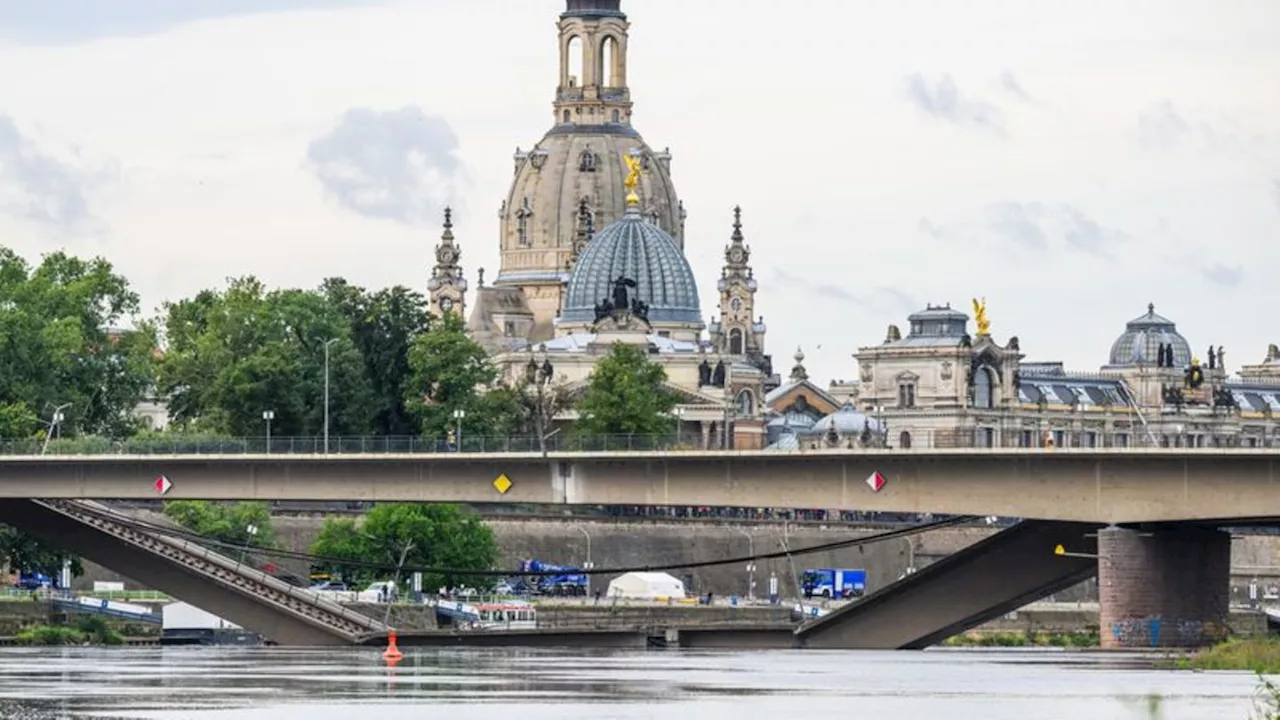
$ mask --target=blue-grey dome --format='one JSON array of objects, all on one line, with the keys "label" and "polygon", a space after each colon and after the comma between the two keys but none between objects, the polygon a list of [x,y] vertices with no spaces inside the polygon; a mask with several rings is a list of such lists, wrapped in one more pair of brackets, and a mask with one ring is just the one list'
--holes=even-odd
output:
[{"label": "blue-grey dome", "polygon": [[824,434],[834,429],[838,435],[845,436],[863,433],[864,429],[874,433],[882,433],[883,429],[880,422],[857,410],[851,402],[846,402],[839,410],[823,418],[812,425],[811,432]]},{"label": "blue-grey dome", "polygon": [[1172,345],[1174,358],[1173,368],[1184,368],[1190,365],[1192,358],[1192,352],[1186,339],[1178,333],[1174,322],[1155,313],[1153,304],[1149,304],[1147,313],[1127,323],[1126,330],[1113,344],[1110,353],[1110,366],[1123,366],[1155,365],[1160,344]]},{"label": "blue-grey dome", "polygon": [[576,261],[569,279],[566,303],[561,319],[568,322],[594,322],[596,305],[612,296],[615,280],[624,277],[635,281],[636,287],[629,292],[649,305],[648,320],[654,323],[683,323],[700,324],[702,319],[696,282],[688,261],[674,239],[659,228],[643,219],[634,207],[628,209],[623,218],[600,231],[586,246]]}]

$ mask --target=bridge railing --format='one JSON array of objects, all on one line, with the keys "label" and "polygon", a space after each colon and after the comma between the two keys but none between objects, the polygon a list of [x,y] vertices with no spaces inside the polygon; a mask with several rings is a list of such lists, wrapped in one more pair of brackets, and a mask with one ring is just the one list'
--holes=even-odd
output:
[{"label": "bridge railing", "polygon": [[[215,455],[312,455],[329,454],[409,454],[615,452],[671,453],[716,451],[722,447],[713,440],[708,447],[697,438],[672,433],[657,435],[635,434],[595,435],[557,434],[540,443],[534,435],[465,435],[461,438],[409,436],[330,436],[327,443],[321,436],[270,436],[231,437],[161,432],[116,439],[94,436],[57,439],[47,443],[36,439],[0,442],[0,456]],[[1155,447],[1139,441],[1132,431],[1116,432],[1079,431],[1043,433],[1022,429],[1006,431],[996,434],[954,433],[944,438],[909,438],[891,433],[887,439],[854,436],[832,437],[809,435],[776,450],[781,453],[827,450],[907,451],[941,449],[989,450],[1115,450],[1174,449],[1188,447],[1211,449],[1280,449],[1280,438],[1270,436],[1245,443],[1243,439],[1200,436],[1190,439],[1174,438]],[[750,449],[730,446],[730,452]]]}]

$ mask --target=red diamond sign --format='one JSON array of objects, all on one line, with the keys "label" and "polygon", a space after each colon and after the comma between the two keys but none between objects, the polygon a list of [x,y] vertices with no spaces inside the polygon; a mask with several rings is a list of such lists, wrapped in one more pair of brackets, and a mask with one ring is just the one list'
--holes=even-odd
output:
[{"label": "red diamond sign", "polygon": [[872,473],[866,480],[867,485],[875,492],[878,492],[886,485],[887,481],[885,477],[877,471]]},{"label": "red diamond sign", "polygon": [[162,496],[166,494],[172,487],[172,483],[166,476],[162,475],[154,480],[154,487],[157,493]]}]

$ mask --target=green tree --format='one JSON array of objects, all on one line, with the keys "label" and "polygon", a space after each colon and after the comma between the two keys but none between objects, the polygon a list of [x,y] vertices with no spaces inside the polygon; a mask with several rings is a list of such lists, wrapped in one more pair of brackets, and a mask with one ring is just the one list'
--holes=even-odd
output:
[{"label": "green tree", "polygon": [[[475,586],[486,582],[485,576],[471,575],[468,571],[492,570],[497,563],[497,547],[492,530],[477,517],[455,505],[403,503],[378,504],[368,512],[359,525],[350,519],[328,519],[311,548],[312,555],[341,559],[337,562],[317,564],[313,571],[340,574],[350,582],[362,583],[381,578],[398,579],[394,575],[403,557],[405,567],[427,567],[447,569],[451,572],[425,574],[423,580],[424,590],[465,585]],[[345,564],[341,560],[378,564],[385,569],[360,568]]]},{"label": "green tree", "polygon": [[73,576],[83,575],[83,564],[79,557],[51,547],[8,525],[0,524],[0,558],[9,568],[11,572],[28,573],[42,573],[50,577],[55,577],[61,572],[64,559],[70,559]]},{"label": "green tree", "polygon": [[466,412],[462,424],[464,439],[470,435],[484,436],[504,433],[509,426],[514,412],[514,395],[509,392],[490,392],[501,388],[498,371],[483,348],[467,334],[461,318],[455,313],[447,313],[426,332],[417,336],[409,350],[408,361],[411,375],[405,389],[406,406],[417,419],[420,432],[428,438],[440,438],[451,434],[457,423],[453,414],[457,409]]},{"label": "green tree", "polygon": [[430,318],[428,301],[424,296],[401,285],[371,293],[340,278],[331,278],[324,281],[320,289],[348,323],[352,339],[363,358],[366,374],[378,403],[372,425],[375,434],[397,436],[416,434],[417,428],[405,404],[405,384],[410,375],[408,355],[414,338],[427,331]]},{"label": "green tree", "polygon": [[616,342],[595,367],[590,376],[587,389],[576,405],[580,418],[574,428],[576,433],[589,436],[612,435],[662,435],[673,431],[676,423],[672,413],[678,399],[666,386],[666,372],[662,366],[649,360],[643,347]]},{"label": "green tree", "polygon": [[[214,540],[235,545],[275,546],[276,540],[269,506],[263,502],[220,503],[205,501],[170,501],[165,504],[164,515],[188,530]],[[257,534],[251,534],[248,529],[251,525],[257,528]],[[226,553],[228,549],[222,548],[220,552]]]},{"label": "green tree", "polygon": [[332,434],[369,434],[376,404],[359,349],[352,342],[348,322],[323,293],[299,290],[268,291],[255,277],[233,279],[224,292],[207,291],[166,307],[165,332],[169,347],[160,365],[160,388],[170,399],[170,413],[176,422],[189,428],[253,437],[265,433],[262,412],[273,410],[272,431],[279,435],[316,436],[324,428],[324,345],[334,339],[330,349],[330,425]]},{"label": "green tree", "polygon": [[9,437],[29,437],[33,432],[31,412],[47,421],[55,406],[64,406],[60,435],[89,434],[129,436],[139,425],[133,411],[154,384],[155,329],[138,318],[139,300],[126,281],[104,258],[85,260],[59,252],[49,254],[34,268],[8,248],[0,247],[0,409],[0,432]]}]

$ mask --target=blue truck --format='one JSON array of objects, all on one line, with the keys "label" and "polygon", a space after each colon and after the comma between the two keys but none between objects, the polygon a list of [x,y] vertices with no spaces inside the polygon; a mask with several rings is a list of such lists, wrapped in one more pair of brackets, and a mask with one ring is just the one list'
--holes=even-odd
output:
[{"label": "blue truck", "polygon": [[58,589],[59,585],[57,577],[51,577],[42,573],[20,573],[15,584],[19,588],[25,590],[36,590],[44,588]]},{"label": "blue truck", "polygon": [[589,585],[589,578],[577,567],[554,565],[531,559],[523,561],[521,567],[521,573],[552,573],[546,574],[530,575],[527,580],[521,584],[526,593],[557,596],[585,596]]},{"label": "blue truck", "polygon": [[860,597],[865,594],[867,574],[865,569],[806,569],[803,576],[802,588],[806,598],[819,597],[830,599],[834,598],[849,599]]}]

